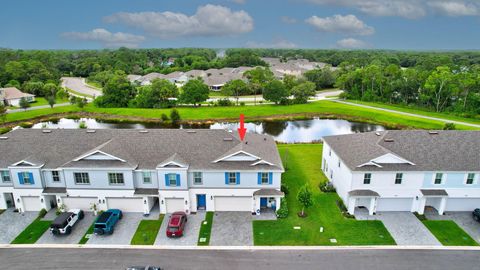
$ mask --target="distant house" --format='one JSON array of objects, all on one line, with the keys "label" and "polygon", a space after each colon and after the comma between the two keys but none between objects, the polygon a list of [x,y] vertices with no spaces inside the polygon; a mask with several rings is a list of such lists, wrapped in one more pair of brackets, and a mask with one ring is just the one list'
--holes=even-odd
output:
[{"label": "distant house", "polygon": [[24,98],[29,102],[34,102],[35,100],[35,95],[21,92],[20,90],[15,87],[8,87],[6,88],[0,88],[0,102],[3,102],[5,105],[10,106],[14,106],[18,107],[21,99]]}]

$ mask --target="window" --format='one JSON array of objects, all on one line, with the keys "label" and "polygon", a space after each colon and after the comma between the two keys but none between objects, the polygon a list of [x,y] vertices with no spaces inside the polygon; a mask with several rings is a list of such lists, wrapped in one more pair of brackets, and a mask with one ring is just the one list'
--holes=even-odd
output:
[{"label": "window", "polygon": [[59,173],[58,171],[54,171],[50,172],[52,173],[52,178],[53,182],[60,182],[60,178]]},{"label": "window", "polygon": [[395,180],[395,184],[402,184],[403,174],[404,173],[396,173]]},{"label": "window", "polygon": [[331,152],[332,153],[330,148],[329,151],[329,156],[331,156]]},{"label": "window", "polygon": [[237,183],[236,174],[235,172],[232,172],[228,173],[228,183],[231,184],[235,184]]},{"label": "window", "polygon": [[333,170],[330,170],[330,178],[333,179]]},{"label": "window", "polygon": [[363,183],[366,184],[370,184],[371,180],[371,173],[365,173],[364,175],[364,179]]},{"label": "window", "polygon": [[89,174],[87,173],[74,173],[74,178],[75,184],[90,184],[89,178]]},{"label": "window", "polygon": [[24,184],[32,184],[34,183],[32,178],[30,177],[30,173],[28,172],[23,172],[21,173],[23,177]]},{"label": "window", "polygon": [[169,186],[175,186],[177,185],[177,181],[176,174],[168,174],[168,182]]},{"label": "window", "polygon": [[269,184],[269,173],[265,172],[262,172],[261,175],[261,184]]},{"label": "window", "polygon": [[143,182],[145,184],[150,184],[151,182],[151,172],[142,172]]},{"label": "window", "polygon": [[341,162],[342,161],[338,160],[338,165],[339,169],[341,166]]},{"label": "window", "polygon": [[194,172],[193,175],[193,180],[194,184],[202,184],[202,172]]},{"label": "window", "polygon": [[122,185],[124,184],[124,180],[123,173],[108,173],[109,184],[110,183],[112,185]]},{"label": "window", "polygon": [[466,181],[467,186],[468,185],[470,185],[474,183],[475,175],[474,173],[468,173]]},{"label": "window", "polygon": [[3,182],[11,182],[11,180],[10,176],[9,171],[0,171],[0,176]]},{"label": "window", "polygon": [[443,177],[443,173],[436,173],[435,176],[434,180],[434,184],[439,185],[437,184],[442,184]]}]

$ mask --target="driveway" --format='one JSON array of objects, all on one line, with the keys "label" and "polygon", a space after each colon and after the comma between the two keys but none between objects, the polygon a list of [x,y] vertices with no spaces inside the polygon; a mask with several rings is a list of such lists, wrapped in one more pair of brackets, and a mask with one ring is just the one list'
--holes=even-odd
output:
[{"label": "driveway", "polygon": [[19,213],[13,212],[13,209],[7,209],[4,213],[0,214],[0,244],[8,244],[26,228],[29,224],[33,222],[38,215],[38,212],[31,212]]},{"label": "driveway", "polygon": [[89,86],[85,83],[85,79],[84,78],[74,77],[63,77],[61,78],[62,84],[62,86],[65,87],[69,88],[78,93],[89,96],[93,96],[97,97],[101,95],[102,95],[102,91],[99,90]]},{"label": "driveway", "polygon": [[425,211],[425,215],[427,219],[434,220],[452,220],[459,226],[467,233],[478,243],[480,243],[480,223],[472,219],[472,212],[447,212],[441,216],[435,211]]},{"label": "driveway", "polygon": [[210,243],[211,246],[252,246],[253,244],[252,214],[249,212],[215,212],[213,223],[211,236]]},{"label": "driveway", "polygon": [[397,245],[409,245],[418,246],[422,245],[435,246],[440,246],[441,244],[412,212],[377,212],[377,214],[373,216],[369,216],[367,211],[360,211],[356,210],[355,217],[359,220],[381,220],[394,239]]},{"label": "driveway", "polygon": [[167,245],[190,246],[196,246],[197,244],[200,229],[202,221],[205,219],[205,212],[198,212],[193,215],[188,215],[188,220],[185,227],[185,233],[183,237],[177,238],[168,238],[166,235],[166,228],[167,230],[170,214],[165,215],[160,229],[155,242],[155,245]]},{"label": "driveway", "polygon": [[[62,235],[54,236],[48,229],[36,243],[45,244],[77,244],[81,239],[96,218],[93,214],[93,212],[85,212],[84,218],[76,223],[72,230],[71,235]],[[52,220],[54,219],[49,219]]]},{"label": "driveway", "polygon": [[133,236],[135,233],[141,220],[144,218],[142,213],[123,212],[123,219],[119,220],[114,229],[114,233],[111,235],[96,235],[92,234],[86,245],[95,244],[102,244],[106,245],[110,244],[125,245],[129,245]]}]

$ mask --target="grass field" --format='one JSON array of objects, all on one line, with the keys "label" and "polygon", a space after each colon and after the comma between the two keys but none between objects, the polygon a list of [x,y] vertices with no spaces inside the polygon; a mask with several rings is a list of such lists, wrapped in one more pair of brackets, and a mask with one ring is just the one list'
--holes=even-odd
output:
[{"label": "grass field", "polygon": [[[341,213],[335,202],[340,199],[336,193],[322,193],[318,187],[320,183],[327,181],[321,170],[322,144],[304,144],[300,145],[278,145],[285,166],[287,170],[282,177],[282,182],[288,186],[289,192],[286,198],[290,215],[286,218],[275,221],[253,221],[254,239],[254,245],[394,245],[395,242],[381,221],[360,221],[345,218]],[[301,207],[296,198],[298,190],[307,182],[313,195],[314,205],[305,211],[309,215],[305,218],[298,218],[297,213],[301,211]],[[329,239],[335,239],[338,243],[332,243]],[[302,229],[293,229],[298,226]],[[322,226],[324,231],[320,232]]]},{"label": "grass field", "polygon": [[18,235],[11,243],[14,244],[34,244],[48,229],[49,228],[52,221],[49,221],[41,220],[41,218],[37,218]]},{"label": "grass field", "polygon": [[452,220],[424,220],[423,223],[431,232],[443,245],[448,246],[478,246],[479,244],[473,239],[461,228]]},{"label": "grass field", "polygon": [[[205,219],[202,223],[200,228],[198,241],[197,244],[199,246],[208,246],[209,244],[213,222],[214,213],[212,212],[207,212],[206,215]],[[205,241],[202,242],[199,240],[203,238],[205,238]]]},{"label": "grass field", "polygon": [[142,220],[139,225],[131,241],[131,245],[152,245],[154,244],[160,228],[163,220],[164,219],[164,215],[160,215],[158,220]]},{"label": "grass field", "polygon": [[96,217],[90,226],[87,231],[79,242],[79,244],[85,244],[87,243],[89,239],[87,235],[92,235],[94,232],[94,224],[96,220]]}]

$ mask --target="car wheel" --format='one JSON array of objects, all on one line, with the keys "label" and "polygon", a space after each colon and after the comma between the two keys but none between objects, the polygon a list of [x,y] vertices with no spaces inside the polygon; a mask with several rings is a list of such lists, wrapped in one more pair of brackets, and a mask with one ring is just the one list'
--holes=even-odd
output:
[{"label": "car wheel", "polygon": [[84,213],[82,209],[80,212],[79,210],[78,219],[81,220],[84,218]]},{"label": "car wheel", "polygon": [[59,230],[57,229],[53,229],[52,232],[53,235],[59,235]]},{"label": "car wheel", "polygon": [[122,219],[123,217],[123,213],[120,213],[119,215],[119,219]]},{"label": "car wheel", "polygon": [[114,228],[112,227],[110,231],[110,235],[112,235],[114,232]]},{"label": "car wheel", "polygon": [[72,229],[71,228],[70,226],[67,226],[65,232],[66,235],[69,235],[70,234]]}]

